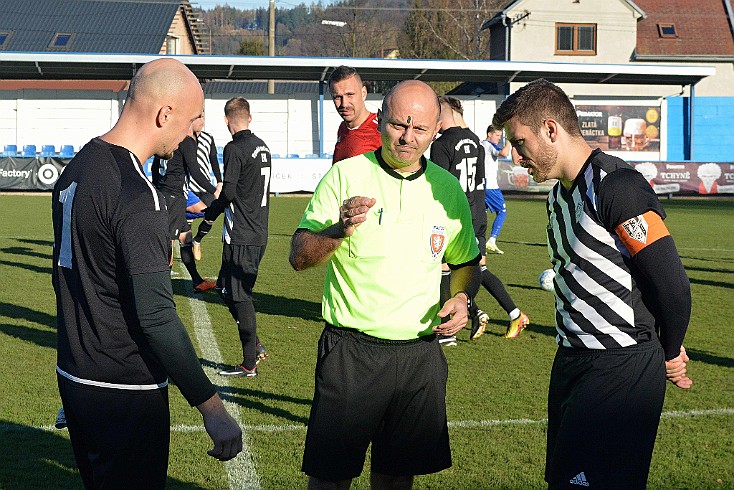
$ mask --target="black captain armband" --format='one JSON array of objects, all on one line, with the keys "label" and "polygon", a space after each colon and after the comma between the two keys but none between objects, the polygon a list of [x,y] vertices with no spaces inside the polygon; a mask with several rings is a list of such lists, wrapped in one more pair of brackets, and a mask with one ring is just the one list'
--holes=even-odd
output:
[{"label": "black captain armband", "polygon": [[467,299],[467,308],[470,309],[471,309],[473,302],[473,300],[471,296],[467,291],[463,290],[459,291],[453,295],[454,297],[457,295],[462,293],[466,295]]}]

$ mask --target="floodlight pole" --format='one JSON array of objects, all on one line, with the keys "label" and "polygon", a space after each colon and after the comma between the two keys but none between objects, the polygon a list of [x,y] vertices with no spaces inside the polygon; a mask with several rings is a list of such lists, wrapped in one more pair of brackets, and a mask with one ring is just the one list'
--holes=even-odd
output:
[{"label": "floodlight pole", "polygon": [[[268,54],[271,57],[275,57],[275,0],[269,0],[269,31]],[[275,90],[274,79],[268,79],[268,94],[274,94]]]}]

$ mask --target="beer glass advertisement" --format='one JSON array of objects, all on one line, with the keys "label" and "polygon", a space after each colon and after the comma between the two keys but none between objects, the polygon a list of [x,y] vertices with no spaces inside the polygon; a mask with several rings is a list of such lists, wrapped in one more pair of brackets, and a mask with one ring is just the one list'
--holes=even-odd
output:
[{"label": "beer glass advertisement", "polygon": [[582,135],[592,148],[597,148],[628,161],[652,160],[658,162],[661,158],[661,110],[659,101],[650,104],[626,105],[575,105]]}]

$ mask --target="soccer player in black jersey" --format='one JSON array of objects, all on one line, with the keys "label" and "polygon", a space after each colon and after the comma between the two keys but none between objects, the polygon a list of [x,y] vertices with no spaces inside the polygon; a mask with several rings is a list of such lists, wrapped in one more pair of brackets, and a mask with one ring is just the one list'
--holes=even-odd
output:
[{"label": "soccer player in black jersey", "polygon": [[201,172],[197,159],[197,143],[193,136],[192,129],[180,144],[170,159],[164,159],[155,155],[151,170],[154,185],[165,197],[169,220],[169,231],[171,235],[172,245],[177,241],[179,242],[181,260],[191,276],[195,292],[203,292],[214,288],[217,284],[203,278],[198,272],[193,251],[191,227],[186,215],[186,209],[188,189],[187,181],[190,180],[211,194],[216,193],[216,188],[207,177]]},{"label": "soccer player in black jersey", "polygon": [[226,218],[224,222],[222,263],[217,282],[217,287],[237,324],[242,348],[242,362],[234,367],[220,371],[220,375],[253,377],[257,376],[257,364],[263,349],[257,338],[256,323],[256,314],[253,303],[253,290],[257,277],[259,265],[265,252],[268,236],[269,195],[271,166],[271,154],[266,144],[248,129],[252,119],[249,102],[240,96],[229,100],[225,105],[225,120],[233,139],[224,148],[224,180],[221,194],[205,211],[205,219],[211,223],[224,211]]},{"label": "soccer player in black jersey", "polygon": [[513,160],[528,170],[536,182],[559,179],[548,196],[548,244],[555,275],[557,351],[552,368],[548,399],[548,428],[545,478],[551,488],[645,488],[665,392],[666,378],[681,389],[692,386],[685,367],[688,360],[682,344],[691,314],[691,287],[673,241],[664,223],[665,213],[654,191],[642,175],[624,161],[591,148],[583,138],[573,104],[559,87],[544,80],[535,80],[511,95],[499,108],[493,118],[493,127],[504,127],[513,147]]},{"label": "soccer player in black jersey", "polygon": [[[487,223],[487,218],[484,202],[484,149],[479,139],[470,129],[462,127],[455,121],[454,113],[461,113],[462,109],[460,101],[452,97],[443,96],[439,98],[441,106],[441,136],[432,143],[430,155],[432,161],[453,174],[460,182],[465,192],[472,211],[472,222],[482,256],[480,264],[482,276],[482,285],[498,302],[508,315],[509,322],[505,338],[516,338],[529,323],[528,317],[518,308],[498,277],[489,271],[486,265],[486,251],[485,247]],[[473,303],[470,313],[472,324],[470,339],[475,340],[484,333],[489,316]],[[450,293],[448,286],[450,271],[445,265],[442,271],[442,285],[441,292],[443,301]],[[455,345],[456,339],[442,339],[444,345]]]},{"label": "soccer player in black jersey", "polygon": [[143,65],[134,77],[119,120],[109,132],[87,143],[68,165],[54,188],[52,210],[54,234],[53,281],[57,304],[58,350],[56,372],[73,450],[83,483],[88,488],[164,488],[166,481],[170,428],[167,384],[170,376],[188,402],[202,413],[205,428],[215,444],[208,454],[223,461],[235,457],[242,447],[241,429],[228,413],[204,372],[184,327],[176,313],[169,272],[170,237],[163,195],[150,184],[140,165],[153,154],[169,158],[196,119],[202,116],[204,98],[197,78],[181,63],[172,59],[159,59]]}]

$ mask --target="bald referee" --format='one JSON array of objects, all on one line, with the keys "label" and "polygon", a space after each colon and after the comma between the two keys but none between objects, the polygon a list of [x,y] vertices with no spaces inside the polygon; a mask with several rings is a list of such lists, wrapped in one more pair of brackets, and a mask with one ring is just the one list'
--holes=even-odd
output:
[{"label": "bald referee", "polygon": [[582,136],[574,106],[559,87],[542,79],[527,84],[505,100],[493,117],[493,127],[503,127],[512,144],[513,159],[529,171],[536,182],[559,179],[547,197],[548,247],[555,272],[556,318],[558,348],[552,368],[548,398],[548,423],[545,479],[551,489],[566,488],[645,489],[665,393],[666,379],[683,389],[692,386],[685,367],[688,360],[682,345],[691,313],[690,285],[673,240],[664,222],[666,215],[659,200],[644,177],[624,161],[591,148]]},{"label": "bald referee", "polygon": [[[422,157],[438,130],[439,106],[435,92],[423,82],[409,81],[398,84],[384,99],[380,126],[382,142],[381,149],[337,162],[321,180],[292,239],[290,261],[297,271],[328,261],[321,313],[327,323],[319,342],[315,390],[306,439],[302,470],[310,476],[309,488],[348,488],[351,480],[362,472],[366,450],[372,443],[371,478],[372,488],[411,488],[414,475],[437,472],[451,466],[445,401],[448,367],[435,334],[453,335],[467,323],[467,303],[478,289],[480,256],[471,224],[470,208],[459,183],[451,174]],[[451,278],[452,296],[443,305],[438,302],[442,257],[454,271]],[[452,319],[442,325],[440,319],[448,315]]]},{"label": "bald referee", "polygon": [[167,385],[170,376],[188,402],[202,413],[205,428],[215,445],[207,454],[223,461],[235,457],[242,449],[241,430],[225,409],[215,389],[202,370],[186,330],[176,314],[169,271],[170,236],[164,198],[147,179],[140,165],[154,153],[168,159],[203,111],[203,94],[195,76],[181,63],[170,58],[154,60],[142,66],[130,84],[129,94],[117,124],[107,133],[87,143],[65,169],[54,189],[52,207],[54,235],[53,260],[53,284],[56,295],[58,337],[56,373],[76,462],[85,488],[165,488],[170,431]]}]

